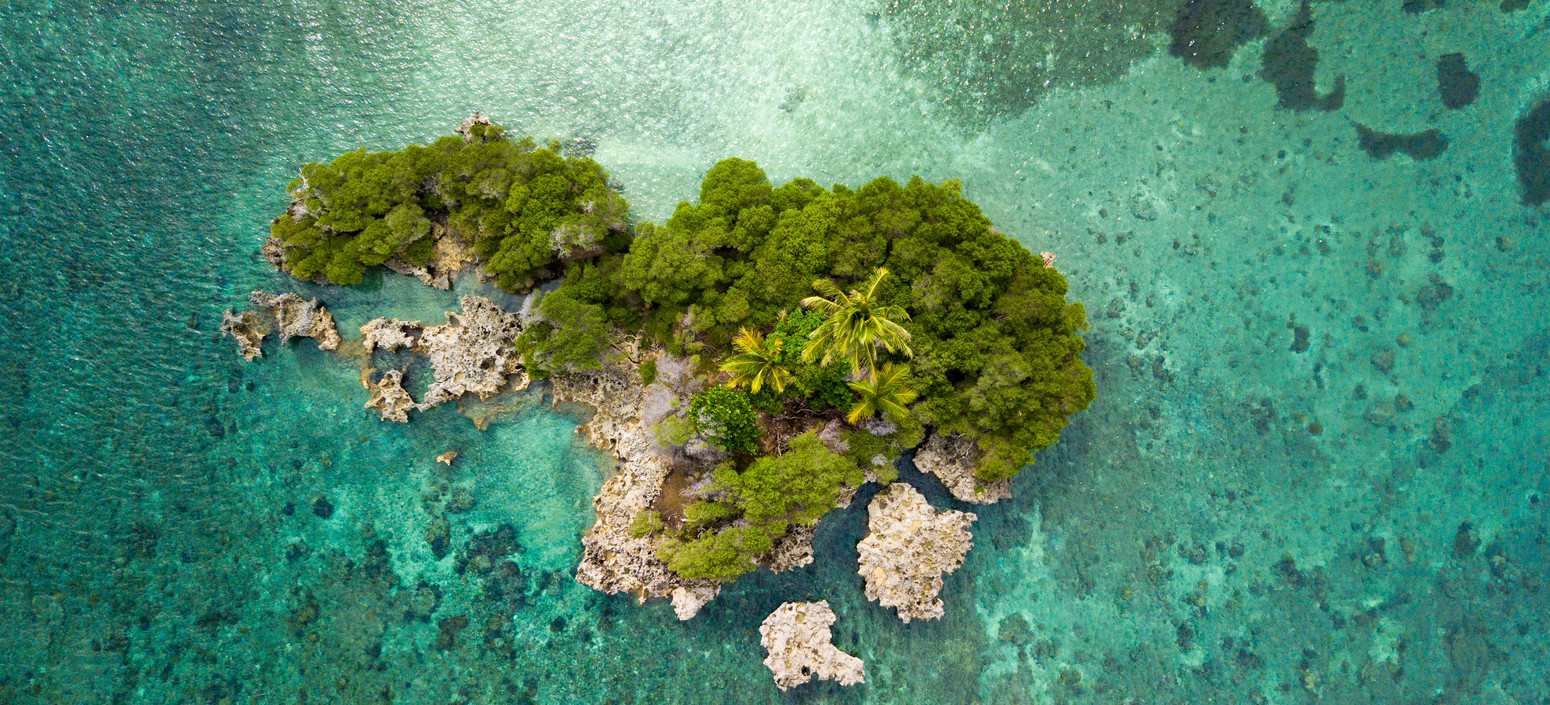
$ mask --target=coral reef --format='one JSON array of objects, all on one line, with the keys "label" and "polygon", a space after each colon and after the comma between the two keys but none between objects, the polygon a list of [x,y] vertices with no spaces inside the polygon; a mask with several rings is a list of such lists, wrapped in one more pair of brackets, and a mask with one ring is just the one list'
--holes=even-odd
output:
[{"label": "coral reef", "polygon": [[1009,478],[988,482],[979,481],[974,474],[981,454],[974,440],[960,435],[936,433],[919,449],[914,457],[914,463],[920,471],[935,475],[957,499],[972,503],[989,504],[1011,496]]},{"label": "coral reef", "polygon": [[973,543],[967,527],[977,519],[976,514],[956,511],[936,512],[918,491],[903,482],[892,484],[875,496],[868,508],[868,535],[858,543],[860,574],[866,579],[866,597],[885,607],[896,607],[898,617],[906,623],[916,618],[935,619],[944,613],[943,603],[938,595],[943,584],[942,576],[957,569]]},{"label": "coral reef", "polygon": [[841,685],[852,685],[864,682],[863,663],[860,658],[841,651],[832,644],[831,626],[837,619],[826,601],[813,602],[786,602],[768,616],[760,626],[761,642],[768,654],[763,663],[772,671],[776,685],[783,691],[810,681],[813,677],[836,681]]}]

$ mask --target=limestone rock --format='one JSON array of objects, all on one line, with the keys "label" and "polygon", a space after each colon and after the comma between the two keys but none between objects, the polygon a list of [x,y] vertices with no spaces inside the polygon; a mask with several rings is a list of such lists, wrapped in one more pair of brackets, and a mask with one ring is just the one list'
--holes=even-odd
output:
[{"label": "limestone rock", "polygon": [[309,337],[316,340],[319,348],[326,351],[336,350],[342,341],[336,329],[334,317],[317,299],[305,300],[296,294],[287,292],[275,295],[262,291],[253,291],[249,297],[250,303],[267,309],[275,318],[283,343],[292,337]]},{"label": "limestone rock", "polygon": [[986,483],[979,480],[973,475],[981,454],[974,439],[955,434],[935,433],[918,451],[914,457],[914,464],[920,471],[936,475],[955,498],[965,502],[989,504],[1010,496],[1011,479],[1007,479]]},{"label": "limestone rock", "polygon": [[389,370],[371,387],[371,397],[364,407],[380,411],[383,419],[403,423],[409,422],[407,411],[418,408],[410,394],[401,385],[403,373],[399,370]]},{"label": "limestone rock", "polygon": [[[422,411],[470,392],[487,399],[506,386],[509,375],[522,373],[520,358],[512,345],[522,329],[519,316],[504,310],[486,297],[466,296],[462,298],[462,314],[447,313],[447,324],[424,328],[414,350],[425,355],[433,366],[434,379],[420,405]],[[526,387],[527,379],[524,373],[515,389]]]},{"label": "limestone rock", "polygon": [[429,236],[434,242],[433,256],[428,262],[417,264],[404,260],[400,254],[395,254],[383,263],[385,267],[397,273],[413,276],[428,286],[443,290],[450,290],[453,277],[475,263],[474,254],[460,237],[448,235],[445,228],[433,222]]},{"label": "limestone rock", "polygon": [[[811,564],[814,558],[813,539],[817,525],[796,526],[784,536],[775,542],[770,551],[757,558],[757,562],[775,572],[782,572]],[[843,506],[848,506],[850,498],[847,498]],[[854,495],[855,490],[851,489],[850,496]]]},{"label": "limestone rock", "polygon": [[326,351],[336,350],[342,341],[337,332],[332,314],[316,299],[306,300],[293,293],[272,294],[262,291],[253,291],[249,297],[250,303],[264,310],[250,309],[239,315],[224,311],[221,333],[232,337],[237,341],[240,353],[248,362],[262,356],[260,343],[270,333],[279,332],[283,343],[293,337],[309,337],[316,340],[319,348]]},{"label": "limestone rock", "polygon": [[423,326],[417,322],[379,317],[368,322],[360,328],[363,348],[368,354],[379,348],[392,352],[402,348],[413,348]]},{"label": "limestone rock", "polygon": [[956,571],[973,542],[968,528],[978,517],[972,513],[953,511],[936,512],[920,493],[906,483],[896,482],[879,492],[868,507],[868,534],[858,545],[860,573],[866,580],[866,597],[885,607],[896,607],[899,618],[907,624],[912,618],[935,619],[943,615],[943,602],[937,597],[943,583],[942,575]]},{"label": "limestone rock", "polygon": [[837,619],[825,600],[817,602],[788,602],[781,605],[764,620],[760,628],[761,643],[768,653],[764,663],[771,671],[777,686],[783,691],[810,681],[813,677],[836,681],[841,685],[852,685],[864,682],[863,662],[859,658],[841,651],[832,644],[831,626]]},{"label": "limestone rock", "polygon": [[239,354],[246,360],[250,362],[262,356],[261,342],[273,329],[272,321],[252,310],[245,311],[239,315],[228,310],[223,313],[223,322],[220,329],[220,333],[234,338],[238,345]]},{"label": "limestone rock", "polygon": [[[714,580],[689,580],[674,573],[655,554],[660,536],[633,537],[629,530],[636,516],[650,509],[659,496],[668,473],[668,457],[657,444],[648,424],[641,422],[645,400],[640,377],[634,363],[605,362],[602,369],[556,375],[551,382],[555,403],[583,403],[596,411],[581,429],[595,447],[611,451],[619,462],[616,472],[606,480],[594,500],[596,521],[583,537],[583,555],[575,574],[579,582],[607,594],[632,592],[643,600],[652,597],[672,597],[678,618],[688,620],[721,589]],[[635,350],[627,348],[624,352],[634,358]]]},{"label": "limestone rock", "polygon": [[452,450],[443,453],[437,456],[435,461],[450,466],[460,455],[460,451]]},{"label": "limestone rock", "polygon": [[671,596],[671,602],[677,617],[682,621],[686,621],[694,616],[699,610],[704,605],[719,594],[720,585],[703,586],[692,587],[682,586],[673,589]]},{"label": "limestone rock", "polygon": [[[528,386],[529,380],[514,349],[514,343],[522,328],[519,315],[507,312],[488,298],[466,295],[461,301],[462,313],[447,313],[448,323],[428,327],[418,322],[383,318],[373,319],[361,327],[362,346],[368,355],[378,349],[390,351],[406,348],[429,359],[433,369],[433,379],[423,400],[404,408],[422,411],[471,393],[486,400],[503,391],[520,391]],[[397,391],[382,390],[382,394],[391,396],[394,406],[409,395],[399,387]],[[391,415],[384,409],[384,418],[399,420],[397,411]]]}]

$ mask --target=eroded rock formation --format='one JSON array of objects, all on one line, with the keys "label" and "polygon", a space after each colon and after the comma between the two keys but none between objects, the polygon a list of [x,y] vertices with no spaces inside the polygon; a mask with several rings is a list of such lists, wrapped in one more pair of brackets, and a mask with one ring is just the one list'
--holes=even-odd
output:
[{"label": "eroded rock formation", "polygon": [[522,329],[519,315],[506,311],[487,298],[467,295],[461,299],[462,313],[447,312],[447,324],[427,327],[418,322],[383,318],[373,319],[361,327],[363,349],[368,355],[379,349],[390,352],[404,348],[428,358],[432,366],[434,379],[421,402],[415,403],[401,385],[402,371],[391,370],[373,384],[370,369],[363,381],[374,393],[366,408],[380,409],[385,420],[407,422],[407,410],[423,411],[471,393],[485,400],[502,391],[525,389],[529,379],[513,346]]},{"label": "eroded rock formation", "polygon": [[555,403],[581,403],[596,411],[582,429],[594,446],[611,451],[619,462],[618,470],[607,479],[593,502],[596,515],[595,523],[582,539],[584,552],[577,570],[577,581],[608,594],[632,592],[643,600],[650,597],[671,597],[678,617],[687,620],[720,591],[720,584],[711,580],[689,580],[674,573],[655,555],[659,536],[633,537],[629,529],[637,516],[649,510],[660,494],[668,472],[667,455],[657,444],[648,421],[643,418],[643,388],[635,365],[607,363],[601,369],[556,375],[552,388]]},{"label": "eroded rock formation", "polygon": [[372,394],[364,407],[380,411],[383,420],[408,423],[407,411],[418,408],[409,393],[401,386],[402,372],[398,370],[389,370],[374,384],[366,383]]},{"label": "eroded rock formation", "polygon": [[936,433],[917,451],[913,462],[920,471],[937,476],[955,498],[965,502],[989,504],[1011,496],[1011,480],[1007,479],[986,483],[979,480],[973,475],[981,456],[976,441],[960,435]]},{"label": "eroded rock formation", "polygon": [[858,545],[860,573],[866,580],[865,596],[885,607],[895,607],[899,618],[906,623],[914,619],[935,619],[943,615],[943,603],[938,596],[943,584],[942,575],[956,571],[973,542],[968,528],[978,517],[972,513],[953,511],[936,512],[919,492],[904,482],[895,482],[877,494],[868,507],[868,534]]},{"label": "eroded rock formation", "polygon": [[863,662],[859,658],[841,651],[832,644],[831,626],[837,619],[826,601],[813,602],[788,602],[781,605],[764,620],[760,628],[761,643],[768,653],[764,663],[771,670],[776,684],[782,691],[807,682],[814,677],[836,681],[843,686],[864,683]]},{"label": "eroded rock formation", "polygon": [[317,299],[307,300],[294,293],[271,294],[262,290],[251,292],[249,302],[263,311],[249,309],[238,315],[228,310],[223,313],[223,321],[220,332],[237,340],[240,355],[250,361],[262,356],[261,343],[268,334],[279,332],[283,343],[293,337],[309,337],[316,340],[319,348],[326,351],[336,350],[342,341],[338,334],[332,314]]}]

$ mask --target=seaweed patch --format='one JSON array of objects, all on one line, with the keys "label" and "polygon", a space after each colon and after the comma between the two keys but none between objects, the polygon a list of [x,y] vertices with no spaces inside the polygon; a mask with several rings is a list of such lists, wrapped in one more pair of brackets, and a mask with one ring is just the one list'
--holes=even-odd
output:
[{"label": "seaweed patch", "polygon": [[1168,54],[1182,59],[1186,64],[1202,69],[1226,67],[1236,50],[1252,39],[1262,36],[1267,32],[1268,24],[1265,14],[1249,0],[1186,0],[1180,4],[1170,29],[1171,41]]},{"label": "seaweed patch", "polygon": [[1550,148],[1546,145],[1550,137],[1550,97],[1545,97],[1533,108],[1517,120],[1515,127],[1514,163],[1522,190],[1522,201],[1525,205],[1540,206],[1550,199]]},{"label": "seaweed patch", "polygon": [[1478,94],[1480,81],[1479,75],[1470,70],[1462,53],[1450,53],[1439,58],[1437,65],[1437,76],[1439,93],[1445,106],[1450,109],[1458,109],[1469,105]]}]

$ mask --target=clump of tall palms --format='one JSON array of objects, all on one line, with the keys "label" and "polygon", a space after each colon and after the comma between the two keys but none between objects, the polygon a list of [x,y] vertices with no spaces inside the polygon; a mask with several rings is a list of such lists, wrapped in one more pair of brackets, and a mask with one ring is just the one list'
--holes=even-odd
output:
[{"label": "clump of tall palms", "polygon": [[802,305],[827,316],[827,320],[813,331],[803,351],[803,359],[809,361],[821,357],[819,365],[826,366],[837,359],[848,358],[852,360],[852,374],[859,375],[864,364],[869,378],[848,384],[861,398],[846,417],[852,424],[881,412],[896,417],[907,413],[906,406],[918,396],[908,385],[908,367],[886,364],[880,369],[876,362],[879,348],[911,358],[914,352],[909,348],[910,333],[896,321],[909,321],[909,314],[900,306],[882,303],[877,296],[878,287],[888,274],[887,268],[879,268],[858,288],[846,293],[828,279],[816,280],[813,285],[820,295],[807,297],[801,301]]},{"label": "clump of tall palms", "polygon": [[733,345],[740,352],[721,365],[721,369],[734,374],[729,383],[732,387],[748,386],[756,395],[766,383],[777,393],[782,392],[791,375],[791,371],[784,366],[782,357],[783,341],[778,338],[766,339],[763,334],[743,327],[738,337],[733,340]]}]

